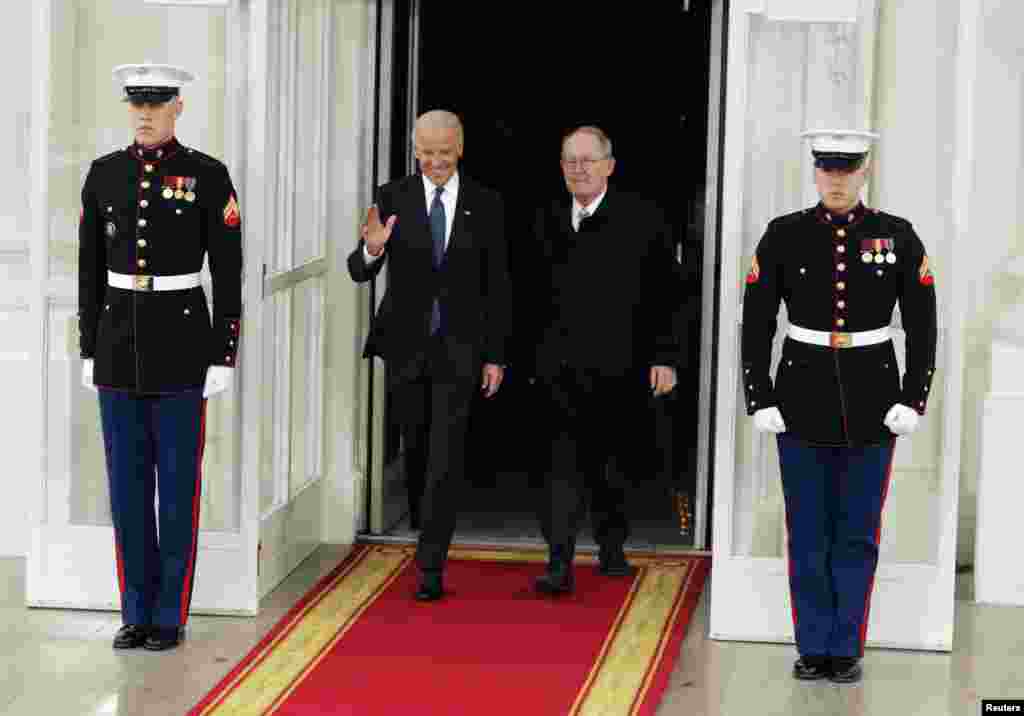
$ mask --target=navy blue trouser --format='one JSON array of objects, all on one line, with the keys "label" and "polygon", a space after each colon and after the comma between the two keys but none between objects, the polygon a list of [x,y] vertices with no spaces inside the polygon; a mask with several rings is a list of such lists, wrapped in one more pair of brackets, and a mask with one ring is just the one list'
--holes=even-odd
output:
[{"label": "navy blue trouser", "polygon": [[790,590],[797,648],[802,656],[862,657],[878,554],[882,510],[890,479],[895,440],[882,445],[855,447],[814,446],[785,434],[777,436],[788,533]]},{"label": "navy blue trouser", "polygon": [[[175,627],[185,625],[191,599],[196,558],[206,401],[200,389],[162,396],[142,396],[100,388],[99,395],[109,484],[123,622],[129,624]],[[153,499],[159,489],[159,517]]]}]

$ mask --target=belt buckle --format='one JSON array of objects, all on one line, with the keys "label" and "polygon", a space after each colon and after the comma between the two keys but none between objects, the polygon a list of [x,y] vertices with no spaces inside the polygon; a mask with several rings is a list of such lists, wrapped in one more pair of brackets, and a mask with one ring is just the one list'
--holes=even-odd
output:
[{"label": "belt buckle", "polygon": [[830,335],[830,347],[834,349],[848,348],[852,346],[852,337],[850,333],[844,332],[832,332]]},{"label": "belt buckle", "polygon": [[133,286],[136,291],[153,291],[153,275],[135,275],[133,278]]}]

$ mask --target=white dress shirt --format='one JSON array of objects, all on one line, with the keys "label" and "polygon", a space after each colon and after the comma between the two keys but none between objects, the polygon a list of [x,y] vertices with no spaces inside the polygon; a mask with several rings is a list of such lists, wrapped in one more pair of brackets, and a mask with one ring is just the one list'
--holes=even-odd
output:
[{"label": "white dress shirt", "polygon": [[582,213],[585,212],[588,217],[593,215],[597,210],[602,202],[607,192],[606,188],[599,196],[586,206],[581,205],[574,195],[573,197],[571,221],[575,231],[579,231],[579,225]]},{"label": "white dress shirt", "polygon": [[[444,208],[446,225],[445,236],[445,250],[447,250],[453,226],[459,188],[459,175],[456,171],[444,185],[444,190],[441,196],[441,202]],[[423,183],[427,216],[429,216],[437,187],[428,177],[421,175]],[[383,252],[378,256],[370,255],[364,243],[363,251],[364,259],[368,265],[383,256]]]}]

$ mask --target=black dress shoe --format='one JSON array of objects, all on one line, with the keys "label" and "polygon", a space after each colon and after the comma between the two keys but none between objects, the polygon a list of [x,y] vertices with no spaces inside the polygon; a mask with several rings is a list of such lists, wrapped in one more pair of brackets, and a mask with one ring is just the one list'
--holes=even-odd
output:
[{"label": "black dress shoe", "polygon": [[435,601],[441,599],[444,593],[441,573],[434,573],[424,572],[421,576],[420,582],[417,590],[415,594],[415,598],[420,601]]},{"label": "black dress shoe", "polygon": [[565,569],[549,570],[543,575],[537,578],[535,582],[535,588],[538,592],[551,595],[570,593],[574,590],[574,580],[571,568]]},{"label": "black dress shoe", "polygon": [[113,641],[113,648],[118,649],[131,649],[143,646],[150,634],[151,627],[143,625],[128,624],[121,627],[116,634]]},{"label": "black dress shoe", "polygon": [[622,548],[606,550],[602,549],[599,554],[599,558],[598,573],[605,576],[622,577],[634,576],[637,572],[637,568],[629,564]]},{"label": "black dress shoe", "polygon": [[184,627],[153,627],[149,636],[145,641],[144,648],[151,651],[159,651],[168,650],[178,646],[184,637]]},{"label": "black dress shoe", "polygon": [[859,657],[832,657],[829,678],[833,683],[855,683],[861,680],[862,674],[862,668]]},{"label": "black dress shoe", "polygon": [[804,680],[811,681],[824,679],[830,675],[829,662],[829,658],[824,656],[802,656],[794,663],[793,670],[793,677],[798,680]]}]

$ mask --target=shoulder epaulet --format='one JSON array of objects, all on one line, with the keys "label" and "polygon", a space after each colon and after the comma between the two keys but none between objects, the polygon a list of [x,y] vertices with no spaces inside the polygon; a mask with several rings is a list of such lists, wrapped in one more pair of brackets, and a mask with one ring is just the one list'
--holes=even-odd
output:
[{"label": "shoulder epaulet", "polygon": [[94,165],[100,165],[127,154],[123,148],[118,150],[113,151],[92,161]]},{"label": "shoulder epaulet", "polygon": [[874,215],[886,222],[890,226],[896,228],[907,228],[911,226],[911,222],[904,218],[890,214],[876,208],[873,208],[868,210],[870,214]]},{"label": "shoulder epaulet", "polygon": [[809,215],[813,217],[813,208],[811,209],[801,210],[780,216],[774,219],[770,225],[777,227],[785,226],[801,220],[806,219]]},{"label": "shoulder epaulet", "polygon": [[191,147],[182,145],[182,151],[186,157],[200,161],[200,162],[217,168],[226,167],[222,161],[212,156]]}]

